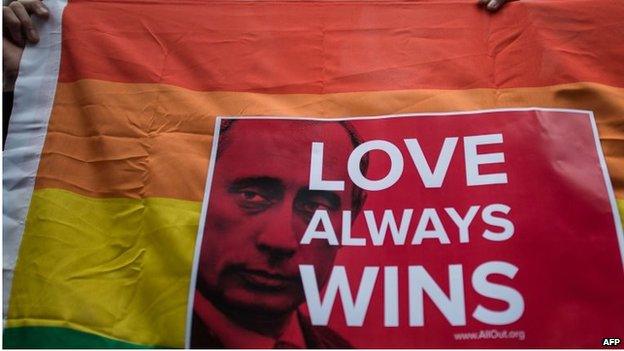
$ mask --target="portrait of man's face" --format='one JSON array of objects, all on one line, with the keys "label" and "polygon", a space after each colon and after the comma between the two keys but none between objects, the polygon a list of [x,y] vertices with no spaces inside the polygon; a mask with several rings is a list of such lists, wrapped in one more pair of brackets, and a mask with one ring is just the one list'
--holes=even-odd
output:
[{"label": "portrait of man's face", "polygon": [[226,305],[228,309],[268,314],[281,314],[292,312],[304,299],[299,270],[299,264],[310,264],[315,267],[319,284],[323,286],[331,269],[338,247],[329,245],[326,240],[314,240],[310,244],[300,245],[300,241],[315,210],[327,210],[334,228],[341,228],[341,211],[351,209],[353,187],[347,184],[344,191],[309,191],[310,154],[312,142],[324,142],[325,147],[323,176],[327,179],[348,180],[347,161],[353,147],[348,131],[338,123],[326,124],[263,120],[239,120],[231,125],[219,143],[199,261],[197,286],[199,291],[218,305]]}]

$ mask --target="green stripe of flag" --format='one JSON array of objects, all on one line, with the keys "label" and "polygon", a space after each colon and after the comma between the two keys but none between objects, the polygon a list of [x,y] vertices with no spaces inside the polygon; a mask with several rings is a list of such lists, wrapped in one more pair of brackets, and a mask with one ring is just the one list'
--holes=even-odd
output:
[{"label": "green stripe of flag", "polygon": [[115,340],[97,335],[60,327],[12,327],[3,329],[3,348],[69,348],[106,349],[110,348],[133,349],[145,349],[154,347]]}]

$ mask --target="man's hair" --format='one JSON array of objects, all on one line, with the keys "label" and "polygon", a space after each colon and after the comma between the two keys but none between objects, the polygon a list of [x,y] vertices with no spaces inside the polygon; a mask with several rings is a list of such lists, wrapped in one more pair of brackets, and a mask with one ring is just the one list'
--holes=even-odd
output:
[{"label": "man's hair", "polygon": [[[216,157],[218,159],[230,141],[228,133],[235,122],[244,121],[244,119],[222,119],[219,133],[218,147]],[[356,216],[362,208],[366,198],[365,192],[354,184],[353,185],[351,204],[351,209]],[[346,130],[354,149],[364,141],[351,123],[347,121],[334,121],[339,124]],[[360,169],[363,175],[366,175],[369,164],[369,157],[367,153],[361,158],[360,165]],[[302,120],[299,122],[313,124],[329,123],[331,122],[318,121]]]}]

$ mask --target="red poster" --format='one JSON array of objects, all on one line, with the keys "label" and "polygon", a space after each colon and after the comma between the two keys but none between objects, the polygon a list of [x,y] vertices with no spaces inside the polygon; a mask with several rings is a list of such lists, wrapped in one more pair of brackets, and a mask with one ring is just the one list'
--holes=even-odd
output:
[{"label": "red poster", "polygon": [[217,123],[196,254],[186,345],[193,347],[253,347],[462,348],[601,347],[603,338],[622,337],[624,318],[623,234],[591,111],[520,109],[460,113],[365,117],[343,119],[247,118],[220,118]]}]

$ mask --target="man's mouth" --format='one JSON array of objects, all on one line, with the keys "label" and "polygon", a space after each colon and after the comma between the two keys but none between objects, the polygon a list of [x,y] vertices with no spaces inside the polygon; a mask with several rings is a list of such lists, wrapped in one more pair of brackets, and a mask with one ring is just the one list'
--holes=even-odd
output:
[{"label": "man's mouth", "polygon": [[239,276],[249,285],[255,288],[265,290],[279,290],[287,288],[297,281],[297,277],[293,277],[287,276],[277,273],[261,270],[243,268],[239,272]]}]

